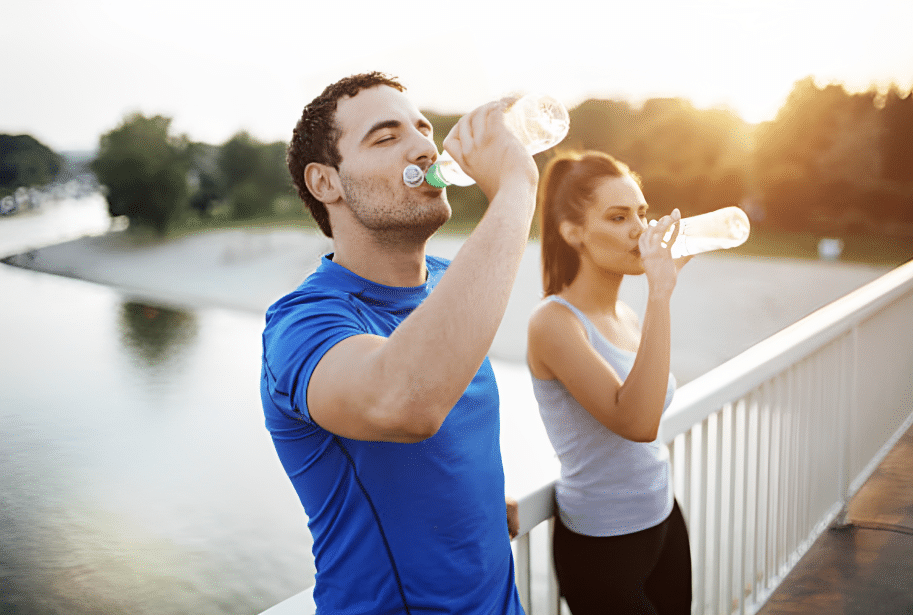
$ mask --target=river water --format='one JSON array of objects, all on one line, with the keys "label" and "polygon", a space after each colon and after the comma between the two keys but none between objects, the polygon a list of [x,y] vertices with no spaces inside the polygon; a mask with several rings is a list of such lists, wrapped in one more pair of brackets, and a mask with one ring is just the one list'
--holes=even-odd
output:
[{"label": "river water", "polygon": [[[0,612],[22,614],[116,614],[257,613],[312,583],[310,540],[299,504],[279,465],[262,422],[258,392],[261,317],[249,313],[216,309],[185,310],[143,302],[101,285],[0,265],[0,597]],[[97,218],[92,202],[71,202],[0,220],[0,247],[6,252],[103,230],[108,221]]]},{"label": "river water", "polygon": [[275,455],[261,419],[258,391],[260,319],[252,315],[215,309],[185,311],[137,302],[101,286],[0,266],[0,287],[4,298],[0,314],[0,363],[3,383],[0,400],[0,612],[29,614],[170,613],[256,613],[309,585],[313,572],[304,515]]},{"label": "river water", "polygon": [[[263,422],[258,389],[262,313],[234,309],[177,307],[98,284],[0,265],[0,594],[0,614],[248,614],[260,612],[312,584],[313,567],[305,515],[277,459]],[[747,345],[789,323],[764,322],[757,314],[788,312],[799,301],[785,292],[784,271],[790,271],[796,286],[808,289],[795,266],[744,263],[716,265],[743,315],[751,309],[753,326],[746,332],[744,317],[729,325],[711,313],[718,301],[699,285],[708,276],[696,268],[680,305],[694,306],[706,319],[674,313],[683,324],[672,351],[683,371],[706,370]],[[502,396],[502,442],[509,493],[520,494],[555,475],[554,459],[537,415],[521,353],[525,314],[537,298],[531,289],[529,300],[510,309],[495,349],[502,355],[493,361]],[[6,255],[85,233],[102,233],[107,223],[90,201],[70,201],[41,215],[0,219],[0,252]],[[831,289],[837,296],[879,274],[865,269]],[[772,291],[757,299],[764,269]],[[633,304],[646,295],[642,286],[631,290]],[[535,263],[523,275],[536,280]]]}]

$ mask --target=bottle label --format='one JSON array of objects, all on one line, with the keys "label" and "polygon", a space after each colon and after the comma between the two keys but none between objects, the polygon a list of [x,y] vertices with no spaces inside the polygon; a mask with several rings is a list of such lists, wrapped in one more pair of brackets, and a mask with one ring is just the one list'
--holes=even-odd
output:
[{"label": "bottle label", "polygon": [[430,185],[437,188],[445,188],[449,185],[440,174],[440,166],[435,162],[429,169],[425,176],[425,180]]}]

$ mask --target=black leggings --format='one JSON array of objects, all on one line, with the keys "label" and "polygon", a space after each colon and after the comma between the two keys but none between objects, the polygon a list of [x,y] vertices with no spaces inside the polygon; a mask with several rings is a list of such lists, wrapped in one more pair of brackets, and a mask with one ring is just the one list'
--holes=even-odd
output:
[{"label": "black leggings", "polygon": [[573,615],[609,614],[654,615],[686,615],[690,613],[692,594],[691,564],[689,540],[685,521],[676,501],[672,511],[666,520],[654,527],[630,534],[605,537],[591,537],[578,534],[565,527],[557,516],[553,540],[553,554],[560,589]]}]

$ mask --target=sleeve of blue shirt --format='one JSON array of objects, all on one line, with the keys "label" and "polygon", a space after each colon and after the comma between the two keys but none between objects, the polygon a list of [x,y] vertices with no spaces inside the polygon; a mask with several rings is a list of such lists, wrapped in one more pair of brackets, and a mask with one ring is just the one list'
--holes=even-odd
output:
[{"label": "sleeve of blue shirt", "polygon": [[[358,308],[344,295],[304,293],[294,293],[285,297],[270,308],[266,316],[266,325],[263,335],[263,374],[262,393],[264,404],[273,407],[285,417],[305,421],[313,425],[307,405],[307,388],[314,368],[328,350],[345,338],[369,332],[362,324]],[[267,420],[280,418],[267,415]]]}]

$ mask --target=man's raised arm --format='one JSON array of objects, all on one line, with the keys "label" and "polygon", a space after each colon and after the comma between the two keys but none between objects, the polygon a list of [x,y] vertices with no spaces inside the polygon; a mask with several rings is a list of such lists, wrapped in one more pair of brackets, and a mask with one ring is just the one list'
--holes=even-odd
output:
[{"label": "man's raised arm", "polygon": [[360,334],[344,340],[325,353],[313,372],[307,392],[310,416],[328,431],[354,439],[416,443],[435,434],[484,361],[505,312],[527,241],[535,205],[538,171],[532,157],[504,125],[503,103],[490,103],[461,118],[445,140],[444,147],[483,190],[490,203],[487,212],[462,247],[429,297],[387,337]]}]

